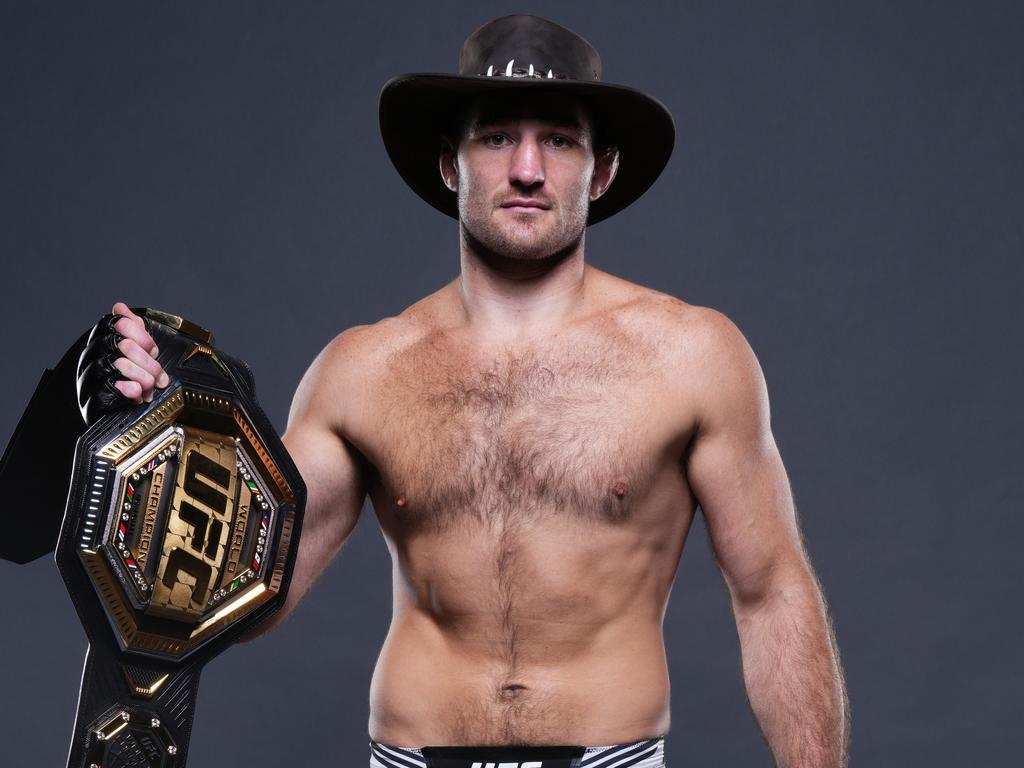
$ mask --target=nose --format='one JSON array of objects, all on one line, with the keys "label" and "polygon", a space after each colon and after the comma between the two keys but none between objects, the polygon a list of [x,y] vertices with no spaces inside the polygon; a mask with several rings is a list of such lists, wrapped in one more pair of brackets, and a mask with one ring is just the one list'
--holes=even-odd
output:
[{"label": "nose", "polygon": [[515,186],[530,187],[541,185],[544,181],[544,170],[543,155],[536,137],[524,134],[512,155],[509,172],[510,176],[510,183]]}]

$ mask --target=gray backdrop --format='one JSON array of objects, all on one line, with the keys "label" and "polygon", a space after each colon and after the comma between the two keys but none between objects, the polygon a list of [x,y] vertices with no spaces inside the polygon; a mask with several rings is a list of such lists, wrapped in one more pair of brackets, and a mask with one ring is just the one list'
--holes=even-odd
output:
[{"label": "gray backdrop", "polygon": [[[589,230],[589,261],[622,277],[725,312],[749,338],[767,375],[774,431],[793,484],[808,545],[834,614],[852,701],[854,762],[859,765],[1002,765],[1018,754],[1020,592],[1022,371],[1019,298],[1022,282],[1022,10],[1013,2],[775,2],[525,3],[133,2],[4,2],[0,8],[0,321],[6,330],[0,440],[5,443],[42,369],[117,299],[173,310],[215,330],[221,346],[251,362],[264,408],[282,431],[293,390],[312,357],[340,329],[396,313],[457,274],[456,225],[420,202],[393,171],[379,139],[375,103],[384,80],[403,71],[453,71],[463,37],[490,17],[521,10],[546,14],[587,36],[603,54],[606,80],[639,86],[663,99],[678,120],[677,151],[657,185],[632,208]],[[287,625],[214,661],[204,674],[190,765],[365,765],[368,682],[390,612],[390,563],[369,507],[347,548]],[[673,686],[672,766],[772,764],[743,694],[736,634],[726,594],[699,521],[688,543],[665,624]],[[64,765],[85,641],[50,557],[21,568],[2,562],[0,754],[4,765]]]}]

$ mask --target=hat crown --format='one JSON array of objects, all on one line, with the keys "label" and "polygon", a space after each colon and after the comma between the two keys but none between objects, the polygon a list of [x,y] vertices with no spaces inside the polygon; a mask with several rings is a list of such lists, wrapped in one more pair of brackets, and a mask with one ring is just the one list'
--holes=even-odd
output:
[{"label": "hat crown", "polygon": [[587,81],[600,81],[602,68],[600,56],[592,45],[578,34],[549,20],[533,15],[520,14],[501,17],[482,25],[467,38],[460,52],[459,75],[526,76]]}]

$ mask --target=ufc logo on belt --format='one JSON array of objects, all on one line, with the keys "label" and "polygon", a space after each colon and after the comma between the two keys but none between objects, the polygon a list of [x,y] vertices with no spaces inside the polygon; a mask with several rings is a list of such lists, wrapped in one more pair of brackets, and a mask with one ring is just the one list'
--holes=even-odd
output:
[{"label": "ufc logo on belt", "polygon": [[488,763],[476,762],[472,763],[471,768],[543,768],[543,762],[538,761],[522,762],[503,762],[499,763],[487,762]]}]

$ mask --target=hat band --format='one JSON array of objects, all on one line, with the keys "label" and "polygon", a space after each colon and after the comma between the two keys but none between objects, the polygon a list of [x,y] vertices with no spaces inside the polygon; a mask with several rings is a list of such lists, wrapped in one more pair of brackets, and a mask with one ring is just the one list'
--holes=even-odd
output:
[{"label": "hat band", "polygon": [[541,69],[536,69],[532,63],[525,67],[518,67],[514,66],[515,58],[508,61],[504,68],[496,68],[491,64],[485,72],[476,73],[480,76],[493,77],[497,76],[508,77],[544,79],[569,79],[568,76],[560,73],[554,73],[550,68],[545,72]]}]

